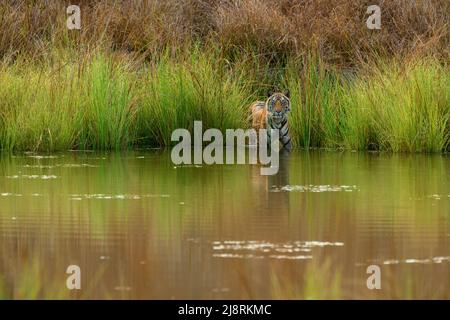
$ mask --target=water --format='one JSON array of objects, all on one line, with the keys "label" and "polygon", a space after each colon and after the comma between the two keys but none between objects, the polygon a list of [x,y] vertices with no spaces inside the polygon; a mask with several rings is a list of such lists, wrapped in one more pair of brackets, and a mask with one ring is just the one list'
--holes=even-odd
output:
[{"label": "water", "polygon": [[[344,152],[296,152],[282,158],[280,172],[275,176],[261,176],[257,165],[173,166],[168,152],[149,150],[123,153],[70,152],[47,155],[28,153],[0,157],[0,298],[115,298],[156,299],[249,298],[253,299],[356,298],[450,298],[450,157],[445,155],[400,155]],[[81,290],[67,290],[66,284],[68,265],[78,265],[81,270]],[[378,265],[381,269],[381,290],[369,290],[366,285],[368,265]]]}]

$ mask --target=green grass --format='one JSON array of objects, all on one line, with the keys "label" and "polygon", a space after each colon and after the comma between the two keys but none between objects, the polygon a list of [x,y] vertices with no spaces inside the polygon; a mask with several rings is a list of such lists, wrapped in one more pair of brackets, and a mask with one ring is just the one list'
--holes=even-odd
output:
[{"label": "green grass", "polygon": [[304,148],[315,147],[338,148],[357,150],[380,150],[398,152],[437,152],[448,150],[450,141],[450,70],[433,59],[425,59],[404,64],[394,61],[379,64],[351,79],[345,79],[338,71],[325,69],[323,63],[318,59],[310,57],[309,62],[292,62],[288,64],[285,83],[291,90],[292,113],[290,122],[295,144]]},{"label": "green grass", "polygon": [[164,55],[154,64],[146,64],[136,67],[133,60],[116,58],[100,53],[81,61],[49,67],[22,61],[9,65],[4,62],[0,76],[0,143],[3,150],[63,150],[72,148],[101,150],[122,149],[144,145],[169,145],[172,131],[178,128],[192,128],[194,120],[202,120],[204,128],[241,128],[247,125],[246,113],[252,94],[239,71],[231,71],[224,67],[218,56],[213,53],[201,53],[196,50],[186,57],[177,59]]},{"label": "green grass", "polygon": [[0,97],[1,147],[8,150],[65,149],[74,145],[81,127],[78,116],[80,108],[79,101],[72,101],[72,95],[78,95],[78,88],[68,77],[72,70],[67,70],[65,74],[53,73],[49,70],[38,68],[25,62],[18,62],[14,65],[9,67],[3,66],[0,75]]},{"label": "green grass", "polygon": [[180,128],[186,128],[192,130],[194,120],[201,120],[204,128],[217,128],[223,131],[228,128],[241,128],[247,126],[247,108],[252,98],[249,85],[245,83],[244,75],[238,70],[228,70],[219,56],[214,53],[202,54],[196,48],[188,57],[180,60],[171,59],[167,54],[161,57],[155,65],[145,69],[145,75],[140,84],[140,91],[141,101],[139,122],[140,138],[151,144],[162,145],[171,145],[170,138],[173,130]]},{"label": "green grass", "polygon": [[136,57],[104,51],[77,56],[69,52],[52,53],[45,62],[36,62],[18,58],[13,62],[5,60],[0,65],[0,145],[3,150],[40,150],[49,151],[73,149],[117,150],[143,146],[166,146],[171,144],[170,138],[173,130],[179,128],[192,129],[194,120],[203,120],[203,128],[248,128],[248,106],[254,99],[265,99],[263,92],[273,83],[290,88],[292,105],[290,123],[293,140],[296,146],[307,148],[318,147],[363,150],[372,149],[399,152],[439,152],[448,150],[450,142],[450,73],[448,67],[431,58],[401,63],[394,60],[381,63],[367,70],[361,70],[349,79],[338,70],[327,67],[321,60],[312,55],[297,59],[290,59],[284,67],[259,65],[255,57],[231,63],[221,56],[220,50],[206,49],[194,46],[190,51],[167,52],[149,62],[141,62]]},{"label": "green grass", "polygon": [[326,146],[335,147],[339,146],[341,139],[339,132],[339,99],[338,92],[341,87],[339,80],[338,73],[327,71],[320,59],[311,56],[299,61],[292,60],[288,62],[286,69],[285,86],[288,87],[291,93],[291,102],[292,110],[290,123],[294,144],[305,148]]},{"label": "green grass", "polygon": [[424,152],[437,152],[448,148],[450,130],[450,75],[449,70],[432,61],[425,60],[411,66],[401,67],[397,65],[386,67],[378,74],[374,76],[374,81],[359,85],[365,94],[361,95],[360,104],[364,107],[372,110],[373,130],[377,135],[377,143],[380,148],[395,151]]}]

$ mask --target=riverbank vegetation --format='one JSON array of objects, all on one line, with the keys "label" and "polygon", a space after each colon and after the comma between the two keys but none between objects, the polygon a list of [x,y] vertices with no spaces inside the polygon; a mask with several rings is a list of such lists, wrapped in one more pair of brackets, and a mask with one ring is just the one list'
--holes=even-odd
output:
[{"label": "riverbank vegetation", "polygon": [[216,1],[212,0],[144,1],[127,2],[101,0],[81,2],[82,30],[67,30],[65,2],[4,1],[0,6],[0,143],[2,150],[31,150],[48,151],[74,149],[97,149],[102,150],[171,145],[170,136],[175,128],[192,128],[194,120],[203,120],[203,128],[248,128],[248,106],[253,100],[264,99],[267,91],[274,86],[290,89],[292,97],[291,130],[296,147],[419,152],[442,152],[450,149],[450,71],[448,67],[449,21],[449,4],[442,1],[382,1],[382,30],[368,30],[365,24],[367,3],[363,1],[311,1],[297,2],[285,0]]}]

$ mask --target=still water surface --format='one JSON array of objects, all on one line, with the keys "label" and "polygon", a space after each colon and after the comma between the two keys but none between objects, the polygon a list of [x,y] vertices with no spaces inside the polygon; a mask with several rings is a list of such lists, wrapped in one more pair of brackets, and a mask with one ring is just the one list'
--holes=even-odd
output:
[{"label": "still water surface", "polygon": [[[258,165],[173,166],[168,152],[148,150],[123,153],[68,152],[46,155],[29,153],[2,156],[0,162],[0,298],[110,298],[157,299],[248,298],[252,299],[355,298],[450,298],[450,157],[445,155],[401,155],[321,151],[297,152],[282,157],[280,172],[275,176],[261,176]],[[66,289],[66,269],[70,264],[81,267],[81,290]],[[367,266],[380,265],[382,289],[367,290]]]}]

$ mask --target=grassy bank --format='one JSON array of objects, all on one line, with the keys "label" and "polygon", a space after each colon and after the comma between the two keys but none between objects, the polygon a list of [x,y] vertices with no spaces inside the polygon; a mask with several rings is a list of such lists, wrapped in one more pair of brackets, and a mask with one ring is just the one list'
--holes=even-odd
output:
[{"label": "grassy bank", "polygon": [[369,65],[369,69],[350,79],[343,79],[342,74],[325,70],[320,61],[308,62],[301,73],[294,65],[287,68],[287,85],[294,93],[292,98],[293,112],[291,119],[294,140],[297,145],[307,148],[316,147],[342,148],[356,150],[377,150],[417,152],[437,152],[448,149],[450,136],[450,73],[448,67],[442,66],[434,59],[423,59],[410,62],[393,61]]},{"label": "grassy bank", "polygon": [[[132,1],[110,0],[52,0],[40,1],[18,0],[2,0],[0,6],[0,57],[28,54],[37,59],[45,59],[48,51],[57,48],[92,48],[101,43],[111,49],[140,53],[148,60],[152,60],[155,54],[169,48],[174,50],[199,41],[204,46],[212,42],[221,47],[228,60],[239,61],[245,53],[256,54],[263,62],[278,63],[289,57],[301,55],[315,50],[329,63],[345,67],[354,67],[361,60],[366,61],[374,53],[386,56],[430,53],[445,61],[448,57],[450,2],[440,0],[400,0],[396,1],[384,0],[371,1],[365,0],[307,0],[303,1],[287,0],[140,0]],[[66,26],[66,7],[77,3],[81,9],[82,30],[68,30]],[[365,24],[370,14],[366,13],[368,5],[379,5],[382,11],[382,30],[369,30]]]},{"label": "grassy bank", "polygon": [[192,128],[194,120],[202,120],[205,128],[248,128],[248,104],[254,99],[263,99],[270,86],[288,87],[292,93],[291,125],[295,146],[421,152],[439,152],[449,150],[449,81],[448,56],[450,4],[440,0],[408,1],[378,1],[382,14],[382,30],[369,30],[366,26],[368,1],[343,0],[292,1],[288,0],[153,0],[127,1],[112,0],[76,1],[81,9],[81,30],[69,30],[66,26],[68,1],[47,1],[5,0],[0,5],[0,147],[4,150],[122,149],[144,146],[169,146],[171,132],[177,128]]},{"label": "grassy bank", "polygon": [[232,64],[216,49],[204,50],[195,46],[186,51],[175,54],[167,52],[151,62],[141,60],[131,55],[113,53],[103,50],[79,56],[69,51],[54,51],[43,63],[21,58],[2,62],[0,73],[0,143],[3,150],[121,149],[142,146],[169,146],[171,132],[177,128],[192,128],[194,120],[203,120],[203,128],[248,128],[248,105],[253,99],[263,98],[266,90],[275,82],[289,88],[292,95],[292,113],[290,117],[293,138],[296,146],[419,152],[438,152],[448,150],[450,126],[450,73],[448,67],[433,58],[423,58],[400,63],[395,60],[371,65],[358,73],[344,77],[343,73],[327,66],[321,59],[312,56],[288,60],[285,66],[277,68],[259,64],[252,55]]}]

